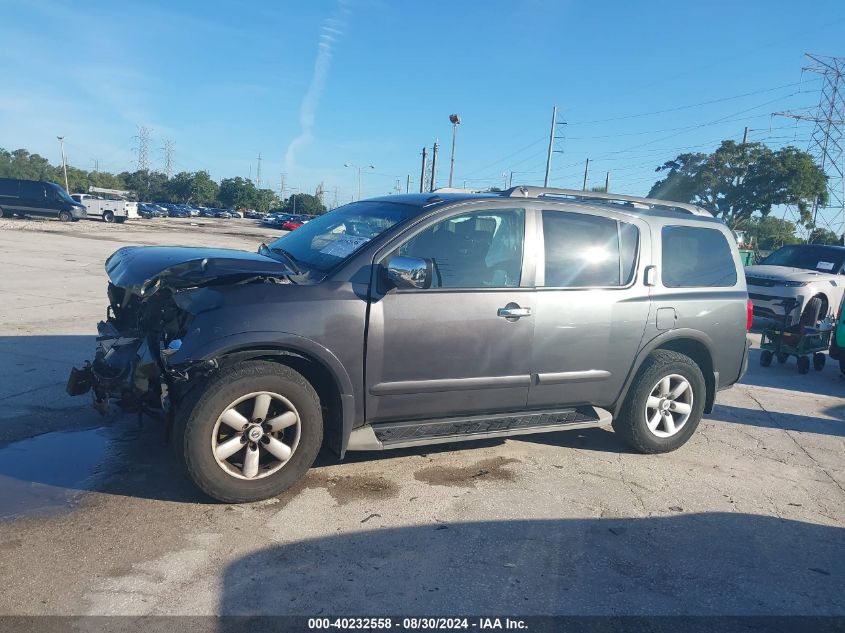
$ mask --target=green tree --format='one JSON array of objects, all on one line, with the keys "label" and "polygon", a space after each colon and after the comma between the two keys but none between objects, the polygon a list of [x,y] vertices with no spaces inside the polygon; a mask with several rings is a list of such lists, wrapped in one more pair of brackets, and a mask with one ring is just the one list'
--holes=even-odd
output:
[{"label": "green tree", "polygon": [[774,250],[786,244],[797,243],[801,241],[796,234],[796,224],[783,219],[768,216],[766,217],[753,217],[745,228],[747,232],[753,239],[754,243],[759,250],[768,251]]},{"label": "green tree", "polygon": [[299,192],[298,194],[292,194],[289,198],[285,200],[281,207],[282,211],[288,213],[319,215],[327,212],[325,205],[316,196]]},{"label": "green tree", "polygon": [[223,206],[234,209],[241,208],[253,208],[257,195],[257,190],[254,184],[249,180],[239,177],[223,179],[220,184],[217,198]]},{"label": "green tree", "polygon": [[808,241],[810,243],[828,245],[838,245],[843,243],[840,237],[832,231],[824,228],[819,228],[817,227],[811,231]]},{"label": "green tree", "polygon": [[733,229],[744,229],[754,213],[766,217],[776,205],[796,205],[804,225],[812,221],[810,208],[818,196],[820,206],[827,203],[827,177],[808,153],[789,146],[775,151],[759,143],[741,144],[726,139],[714,153],[685,153],[657,168],[657,172],[666,171],[666,176],[654,184],[648,196],[680,202],[694,203],[707,209]]},{"label": "green tree", "polygon": [[143,201],[161,201],[169,199],[168,195],[167,186],[168,180],[164,174],[157,172],[152,172],[144,170],[139,170],[134,172],[122,172],[119,176],[123,182],[125,189],[134,192],[138,200]]},{"label": "green tree", "polygon": [[210,205],[214,204],[218,196],[219,187],[206,171],[180,172],[167,182],[165,187],[170,200],[177,202]]}]

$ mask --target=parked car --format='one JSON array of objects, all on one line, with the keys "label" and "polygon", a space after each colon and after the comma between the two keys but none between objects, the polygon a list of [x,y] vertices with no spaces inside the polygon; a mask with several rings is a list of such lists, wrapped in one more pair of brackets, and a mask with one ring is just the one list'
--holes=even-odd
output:
[{"label": "parked car", "polygon": [[66,390],[75,396],[93,389],[95,406],[103,410],[113,398],[129,408],[164,409],[177,451],[198,487],[226,503],[252,501],[276,495],[298,481],[310,467],[324,442],[342,457],[349,450],[371,451],[474,439],[612,425],[619,437],[641,453],[659,453],[681,448],[713,406],[716,392],[737,382],[746,370],[751,312],[737,247],[730,230],[710,213],[692,205],[590,192],[518,187],[500,193],[395,195],[349,204],[317,218],[253,252],[214,248],[123,247],[107,259],[109,317],[98,325],[99,345],[92,363],[71,371]]},{"label": "parked car", "polygon": [[138,212],[141,217],[147,219],[167,217],[168,212],[157,205],[150,203],[139,202],[138,205]]},{"label": "parked car", "polygon": [[283,222],[280,227],[282,230],[291,231],[296,229],[300,227],[304,224],[303,220],[297,217],[295,217]]},{"label": "parked car", "polygon": [[183,208],[173,205],[168,210],[168,217],[179,218],[189,218],[191,217],[190,213],[187,209]]},{"label": "parked car", "polygon": [[750,297],[753,303],[755,316],[783,320],[785,306],[791,300],[797,301],[799,306],[792,314],[788,324],[814,326],[841,303],[845,289],[845,247],[810,244],[797,244],[783,246],[766,257],[760,264],[746,267],[745,275]]},{"label": "parked car", "polygon": [[245,210],[243,213],[243,217],[249,219],[262,219],[265,215],[255,210]]},{"label": "parked car", "polygon": [[8,178],[0,178],[0,218],[14,216],[35,216],[57,218],[62,221],[77,221],[86,217],[87,213],[85,205],[71,198],[63,188],[53,182],[24,180]]}]

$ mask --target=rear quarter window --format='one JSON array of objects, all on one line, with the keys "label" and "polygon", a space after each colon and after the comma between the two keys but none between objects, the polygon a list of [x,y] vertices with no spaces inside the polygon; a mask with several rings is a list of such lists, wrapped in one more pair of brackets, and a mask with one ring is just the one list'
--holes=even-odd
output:
[{"label": "rear quarter window", "polygon": [[662,271],[663,286],[671,288],[710,287],[731,287],[737,284],[737,271],[730,247],[723,233],[716,229],[688,226],[667,226],[662,229]]}]

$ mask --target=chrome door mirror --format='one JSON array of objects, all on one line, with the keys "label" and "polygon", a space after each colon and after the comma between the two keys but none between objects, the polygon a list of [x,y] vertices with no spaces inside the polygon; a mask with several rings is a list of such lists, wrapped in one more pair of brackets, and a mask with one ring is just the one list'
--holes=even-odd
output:
[{"label": "chrome door mirror", "polygon": [[387,260],[385,268],[386,280],[393,286],[399,289],[411,288],[426,289],[431,286],[432,274],[432,260],[426,259],[394,255]]}]

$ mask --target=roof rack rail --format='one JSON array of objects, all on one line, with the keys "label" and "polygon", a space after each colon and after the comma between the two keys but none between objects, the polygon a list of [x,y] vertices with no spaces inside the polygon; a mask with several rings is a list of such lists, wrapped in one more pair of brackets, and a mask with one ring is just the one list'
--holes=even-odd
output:
[{"label": "roof rack rail", "polygon": [[580,190],[527,186],[517,186],[502,192],[502,196],[513,197],[560,198],[585,202],[594,202],[598,201],[622,205],[636,209],[644,209],[665,210],[703,216],[713,217],[712,213],[702,208],[692,204],[618,194]]}]

